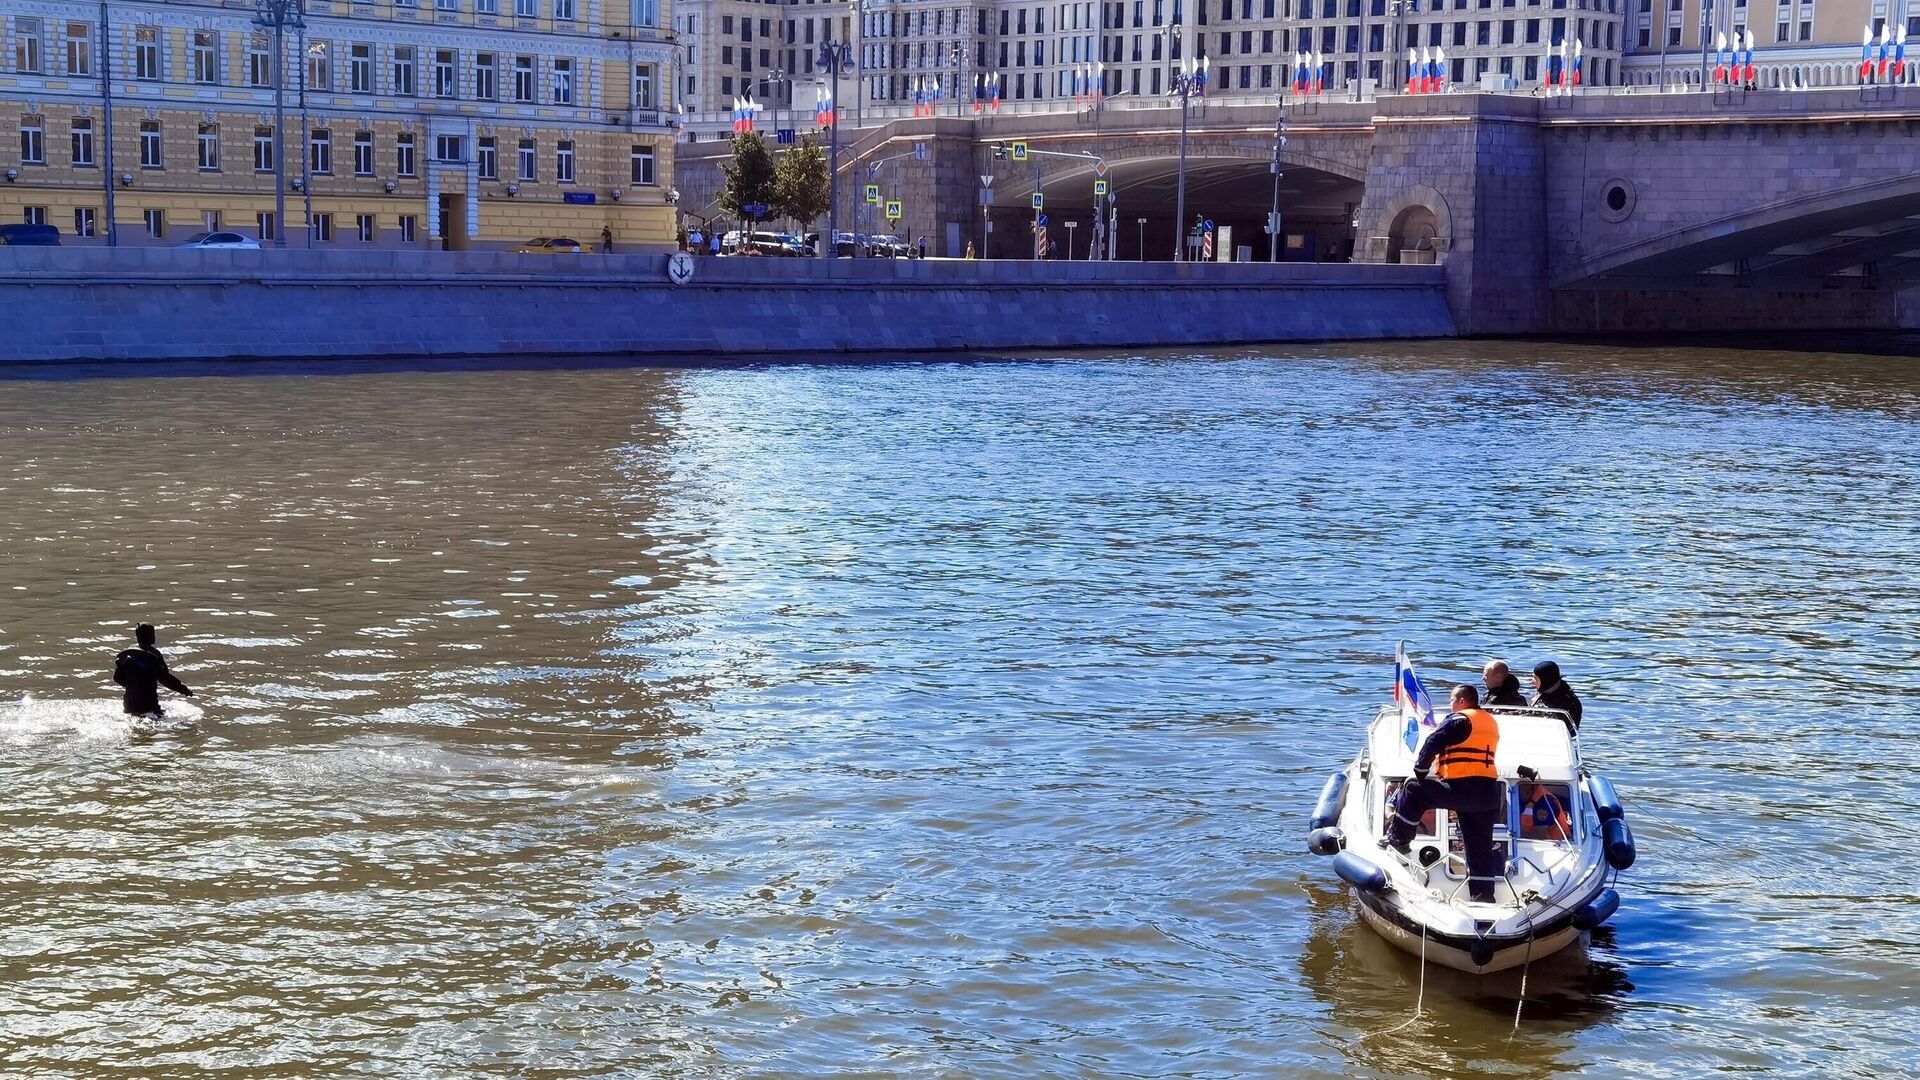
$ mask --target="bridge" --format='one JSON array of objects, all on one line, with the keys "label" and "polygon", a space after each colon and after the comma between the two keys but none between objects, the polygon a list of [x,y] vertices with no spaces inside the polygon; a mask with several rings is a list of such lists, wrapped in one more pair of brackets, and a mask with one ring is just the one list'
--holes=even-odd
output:
[{"label": "bridge", "polygon": [[[1554,97],[1476,93],[1288,103],[1278,185],[1285,260],[1443,264],[1456,323],[1464,333],[1491,334],[1649,329],[1705,331],[1900,325],[1900,294],[1920,281],[1920,86],[1714,93],[1596,92]],[[842,133],[842,230],[858,224],[858,189],[879,161],[874,181],[905,206],[902,235],[927,236],[935,254],[957,254],[969,240],[995,257],[1032,258],[1032,192],[1041,191],[1060,257],[1093,257],[1096,164],[1111,188],[1112,253],[1121,259],[1169,259],[1175,252],[1180,113],[1177,100],[1121,98],[1098,109],[959,117],[870,117],[868,127]],[[1191,105],[1186,158],[1188,216],[1215,220],[1226,259],[1242,246],[1256,262],[1269,257],[1264,228],[1277,186],[1271,168],[1278,100],[1235,100]],[[677,172],[683,209],[697,212],[717,195],[724,140],[681,144]],[[1019,141],[1038,152],[1022,165],[995,157],[992,147]],[[980,206],[981,175],[993,175],[993,205]],[[887,231],[876,215],[860,231]]]}]

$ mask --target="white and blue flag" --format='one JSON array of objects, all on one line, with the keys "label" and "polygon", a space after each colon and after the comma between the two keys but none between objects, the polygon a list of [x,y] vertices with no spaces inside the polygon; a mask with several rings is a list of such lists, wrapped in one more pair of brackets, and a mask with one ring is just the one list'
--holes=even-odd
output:
[{"label": "white and blue flag", "polygon": [[1404,739],[1409,751],[1415,750],[1428,732],[1438,725],[1431,700],[1413,665],[1408,658],[1403,640],[1396,645],[1394,699],[1404,724]]}]

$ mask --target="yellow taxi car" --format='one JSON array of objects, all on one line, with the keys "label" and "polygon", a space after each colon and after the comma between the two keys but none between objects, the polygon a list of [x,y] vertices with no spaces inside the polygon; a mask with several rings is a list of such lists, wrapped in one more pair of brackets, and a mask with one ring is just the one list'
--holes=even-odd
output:
[{"label": "yellow taxi car", "polygon": [[514,253],[525,254],[546,254],[551,255],[584,253],[585,249],[579,242],[568,238],[556,238],[538,237],[524,243],[514,249]]}]

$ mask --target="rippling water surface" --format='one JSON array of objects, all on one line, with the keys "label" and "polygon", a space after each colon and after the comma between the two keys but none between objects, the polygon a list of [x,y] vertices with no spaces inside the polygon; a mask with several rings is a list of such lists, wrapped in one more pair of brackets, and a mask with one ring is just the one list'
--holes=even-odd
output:
[{"label": "rippling water surface", "polygon": [[[0,374],[0,1059],[8,1076],[1182,1076],[1911,1075],[1920,1052],[1920,826],[1915,825],[1920,553],[1920,365],[1906,358],[1474,343],[996,362],[726,369],[386,370],[218,368]],[[1406,638],[1433,682],[1475,671],[1486,656],[1559,660],[1586,700],[1588,749],[1626,793],[1643,851],[1614,926],[1518,980],[1461,978],[1420,969],[1362,927],[1326,863],[1304,853],[1304,814],[1385,690],[1395,639]],[[193,732],[130,736],[106,673],[131,621],[150,620],[197,699],[175,706]]]}]

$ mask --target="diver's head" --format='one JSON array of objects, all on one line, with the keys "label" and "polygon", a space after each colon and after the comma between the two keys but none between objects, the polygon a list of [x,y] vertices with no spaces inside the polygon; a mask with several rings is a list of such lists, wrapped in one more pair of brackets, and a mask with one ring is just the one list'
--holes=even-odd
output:
[{"label": "diver's head", "polygon": [[145,623],[137,624],[135,634],[137,643],[142,646],[150,647],[155,644],[156,632],[153,625]]}]

